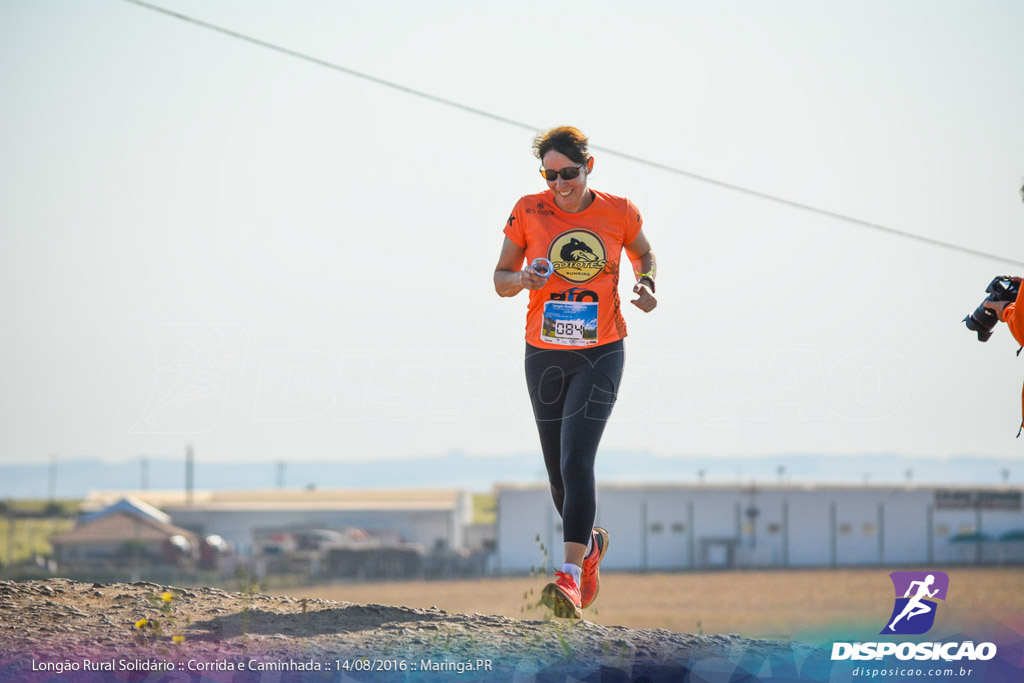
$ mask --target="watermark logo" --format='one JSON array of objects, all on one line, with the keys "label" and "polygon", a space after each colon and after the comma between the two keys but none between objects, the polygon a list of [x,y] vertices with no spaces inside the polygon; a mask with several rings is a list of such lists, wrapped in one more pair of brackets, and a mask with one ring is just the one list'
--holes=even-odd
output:
[{"label": "watermark logo", "polygon": [[887,624],[880,634],[916,635],[925,633],[931,629],[934,623],[938,604],[937,600],[945,600],[949,585],[949,577],[942,571],[898,571],[890,574],[895,591],[894,608]]},{"label": "watermark logo", "polygon": [[213,429],[222,418],[230,385],[244,374],[249,345],[249,336],[246,330],[236,325],[164,324],[151,326],[147,331],[156,359],[156,372],[151,398],[130,433],[175,434],[202,433]]},{"label": "watermark logo", "polygon": [[[920,635],[930,630],[934,624],[939,600],[945,601],[949,585],[949,577],[942,571],[899,571],[889,574],[895,590],[893,611],[880,635]],[[880,661],[887,657],[894,657],[902,662],[911,661],[989,661],[997,655],[997,646],[992,642],[948,641],[944,642],[834,642],[832,648],[831,661]],[[874,677],[896,669],[857,668],[852,671],[854,676]],[[952,669],[929,669],[931,675],[938,671],[952,677]],[[911,674],[915,680],[925,675],[923,668]],[[962,669],[962,675],[969,675],[973,669]]]}]

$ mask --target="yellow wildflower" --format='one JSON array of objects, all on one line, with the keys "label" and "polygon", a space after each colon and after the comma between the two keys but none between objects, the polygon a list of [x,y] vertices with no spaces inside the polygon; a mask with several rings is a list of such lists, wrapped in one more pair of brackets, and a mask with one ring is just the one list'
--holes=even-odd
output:
[{"label": "yellow wildflower", "polygon": [[175,643],[182,643],[185,641],[185,637],[181,635],[177,635],[172,637],[172,641]]},{"label": "yellow wildflower", "polygon": [[135,623],[135,628],[137,629],[141,629],[145,627],[148,623],[148,619],[144,618],[142,618]]},{"label": "yellow wildflower", "polygon": [[170,592],[165,592],[160,595],[162,596],[161,597],[162,601],[166,603],[171,601],[174,597],[172,593]]}]

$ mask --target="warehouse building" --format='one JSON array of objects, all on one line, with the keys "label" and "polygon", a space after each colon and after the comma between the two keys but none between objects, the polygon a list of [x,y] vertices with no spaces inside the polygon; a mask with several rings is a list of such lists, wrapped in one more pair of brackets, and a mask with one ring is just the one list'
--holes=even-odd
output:
[{"label": "warehouse building", "polygon": [[[1024,563],[1024,514],[1021,489],[1008,487],[785,485],[598,485],[597,524],[609,529],[612,547],[601,568],[638,571],[704,570],[708,569]],[[562,545],[561,526],[546,485],[498,485],[497,490],[497,572],[512,573],[561,563]]]},{"label": "warehouse building", "polygon": [[462,490],[428,489],[361,490],[357,489],[277,489],[273,490],[179,491],[101,491],[91,493],[84,508],[103,508],[126,496],[133,496],[169,515],[175,524],[205,536],[218,535],[233,545],[237,553],[248,556],[253,550],[257,537],[276,530],[357,528],[407,543],[420,545],[427,550],[457,550],[465,547],[467,525],[471,524],[473,511],[471,493]]}]

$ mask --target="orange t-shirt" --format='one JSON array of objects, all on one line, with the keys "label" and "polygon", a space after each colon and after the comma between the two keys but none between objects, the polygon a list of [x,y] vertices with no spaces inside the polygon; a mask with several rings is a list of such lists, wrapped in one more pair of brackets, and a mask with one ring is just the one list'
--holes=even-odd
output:
[{"label": "orange t-shirt", "polygon": [[[1003,320],[1007,325],[1015,339],[1021,346],[1024,346],[1024,307],[1024,287],[1021,287],[1015,302],[1007,305],[1002,312]],[[1024,429],[1024,388],[1022,388],[1022,422],[1017,436],[1019,437]]]},{"label": "orange t-shirt", "polygon": [[1024,346],[1024,287],[1020,287],[1016,302],[1007,305],[1003,310],[1003,320],[1006,322],[1011,333],[1020,345]]},{"label": "orange t-shirt", "polygon": [[561,349],[602,345],[624,338],[627,333],[621,311],[618,287],[621,254],[624,246],[633,242],[642,228],[642,217],[633,203],[627,199],[592,190],[594,201],[585,209],[576,213],[565,212],[556,205],[551,190],[522,197],[515,205],[503,233],[517,245],[525,249],[525,261],[530,264],[536,257],[545,257],[552,262],[554,271],[544,288],[530,291],[526,325],[526,342],[540,348]]}]

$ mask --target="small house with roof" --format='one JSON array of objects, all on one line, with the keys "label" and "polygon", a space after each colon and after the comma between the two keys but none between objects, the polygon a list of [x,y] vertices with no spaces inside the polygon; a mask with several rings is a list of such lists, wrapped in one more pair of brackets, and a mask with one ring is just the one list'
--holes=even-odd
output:
[{"label": "small house with roof", "polygon": [[71,531],[51,537],[50,542],[54,549],[55,558],[59,565],[74,570],[122,569],[126,567],[157,566],[172,568],[186,568],[194,564],[199,548],[199,539],[193,532],[173,524],[168,515],[137,499],[127,498],[116,501],[111,505],[83,516]]}]

